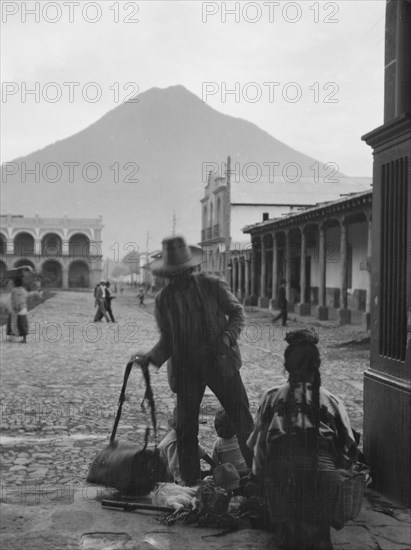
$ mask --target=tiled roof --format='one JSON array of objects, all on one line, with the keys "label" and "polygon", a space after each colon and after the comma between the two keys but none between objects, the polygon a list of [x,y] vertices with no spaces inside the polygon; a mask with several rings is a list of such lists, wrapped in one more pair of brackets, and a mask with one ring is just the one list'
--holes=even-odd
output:
[{"label": "tiled roof", "polygon": [[231,203],[234,205],[266,205],[287,205],[302,206],[315,205],[320,202],[335,201],[343,195],[365,191],[371,189],[372,178],[339,178],[337,183],[330,183],[325,180],[315,181],[314,177],[301,177],[299,181],[294,183],[288,182],[282,179],[271,183],[262,179],[255,183],[244,181],[231,181]]},{"label": "tiled roof", "polygon": [[249,233],[253,230],[263,228],[269,225],[280,226],[284,226],[310,218],[315,218],[333,211],[342,211],[351,208],[360,204],[366,204],[372,200],[372,189],[356,193],[351,193],[347,196],[340,197],[338,200],[322,202],[312,207],[306,208],[300,211],[290,213],[282,218],[270,219],[263,222],[248,225],[243,228],[243,233]]}]

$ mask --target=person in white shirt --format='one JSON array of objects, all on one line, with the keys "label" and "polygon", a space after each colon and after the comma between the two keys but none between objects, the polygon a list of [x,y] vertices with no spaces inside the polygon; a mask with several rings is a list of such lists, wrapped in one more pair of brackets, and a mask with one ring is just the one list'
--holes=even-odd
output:
[{"label": "person in white shirt", "polygon": [[219,437],[215,440],[212,453],[212,459],[217,465],[231,463],[239,472],[247,470],[247,465],[242,455],[234,429],[224,409],[220,408],[216,413],[214,423],[216,431]]},{"label": "person in white shirt", "polygon": [[[173,411],[173,416],[168,421],[170,431],[160,443],[158,446],[160,453],[160,457],[167,467],[167,471],[170,479],[171,479],[176,483],[182,485],[184,484],[180,472],[177,445],[177,434],[176,430],[177,414],[177,407],[175,407]],[[199,457],[208,463],[213,469],[215,465],[212,459],[205,448],[199,443]]]}]

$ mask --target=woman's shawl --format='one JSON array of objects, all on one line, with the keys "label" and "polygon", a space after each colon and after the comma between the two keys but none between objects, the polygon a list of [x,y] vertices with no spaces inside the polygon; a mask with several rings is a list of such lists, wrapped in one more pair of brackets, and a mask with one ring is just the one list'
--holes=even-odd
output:
[{"label": "woman's shawl", "polygon": [[27,296],[28,294],[24,287],[14,287],[11,292],[11,305],[12,311],[18,314],[19,312],[27,307]]},{"label": "woman's shawl", "polygon": [[[264,474],[264,466],[270,453],[273,443],[287,434],[287,424],[291,424],[292,433],[297,434],[314,427],[309,414],[302,412],[302,384],[295,389],[295,403],[287,404],[286,399],[289,388],[289,383],[282,386],[273,388],[265,393],[261,404],[256,415],[254,429],[247,442],[248,447],[254,450],[253,472],[257,477]],[[347,412],[341,400],[324,388],[320,386],[320,424],[319,429],[320,437],[332,440],[338,450],[342,453],[348,453],[355,445],[355,441]],[[312,395],[311,384],[306,384],[306,395],[307,403],[310,404]]]}]

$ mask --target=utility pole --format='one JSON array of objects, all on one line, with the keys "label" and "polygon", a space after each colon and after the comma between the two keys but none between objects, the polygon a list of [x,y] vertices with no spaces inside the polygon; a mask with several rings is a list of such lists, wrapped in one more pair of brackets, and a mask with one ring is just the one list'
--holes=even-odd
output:
[{"label": "utility pole", "polygon": [[225,225],[224,229],[225,235],[225,272],[226,280],[229,281],[230,279],[229,275],[228,264],[230,256],[231,240],[231,158],[229,155],[227,158],[226,173],[226,190],[224,208],[224,219]]},{"label": "utility pole", "polygon": [[175,210],[173,210],[172,225],[172,235],[175,235],[176,229],[176,224],[177,220]]}]

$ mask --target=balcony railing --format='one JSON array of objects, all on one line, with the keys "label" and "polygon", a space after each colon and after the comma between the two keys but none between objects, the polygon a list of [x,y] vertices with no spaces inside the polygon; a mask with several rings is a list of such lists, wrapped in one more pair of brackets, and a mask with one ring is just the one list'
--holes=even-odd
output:
[{"label": "balcony railing", "polygon": [[201,239],[203,242],[209,240],[217,238],[221,236],[220,233],[220,224],[216,224],[211,227],[204,229],[201,230]]}]

